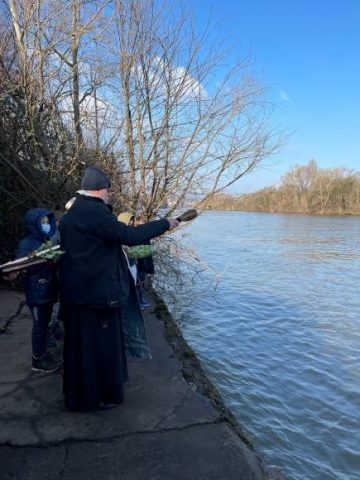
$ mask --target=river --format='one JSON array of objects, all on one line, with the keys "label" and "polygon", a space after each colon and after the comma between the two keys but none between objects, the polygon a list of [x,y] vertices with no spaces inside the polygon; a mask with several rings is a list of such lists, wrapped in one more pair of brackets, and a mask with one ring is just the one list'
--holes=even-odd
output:
[{"label": "river", "polygon": [[268,464],[280,468],[286,478],[297,480],[359,480],[360,473],[360,217],[340,217],[234,212],[206,212],[184,230],[187,234],[186,242],[209,268],[195,279],[194,294],[191,299],[180,296],[179,303],[172,311],[186,339],[196,352],[208,374],[260,453]]}]

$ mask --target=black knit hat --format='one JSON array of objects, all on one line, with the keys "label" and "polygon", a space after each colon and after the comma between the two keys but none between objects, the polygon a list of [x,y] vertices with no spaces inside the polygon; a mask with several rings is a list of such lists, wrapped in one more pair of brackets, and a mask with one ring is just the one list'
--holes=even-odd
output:
[{"label": "black knit hat", "polygon": [[91,166],[87,167],[82,178],[81,185],[81,189],[86,190],[99,190],[112,187],[110,181],[107,175],[102,171],[95,167]]}]

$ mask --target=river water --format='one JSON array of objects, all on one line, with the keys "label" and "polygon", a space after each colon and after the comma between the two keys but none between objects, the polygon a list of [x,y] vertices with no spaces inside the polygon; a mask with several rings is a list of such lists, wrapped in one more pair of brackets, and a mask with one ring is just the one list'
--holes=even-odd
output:
[{"label": "river water", "polygon": [[281,469],[286,478],[297,480],[359,480],[360,474],[360,217],[329,217],[239,212],[206,212],[186,229],[187,242],[210,269],[197,277],[194,298],[184,297],[172,312],[180,325],[185,338],[196,352],[208,374],[266,462]]}]

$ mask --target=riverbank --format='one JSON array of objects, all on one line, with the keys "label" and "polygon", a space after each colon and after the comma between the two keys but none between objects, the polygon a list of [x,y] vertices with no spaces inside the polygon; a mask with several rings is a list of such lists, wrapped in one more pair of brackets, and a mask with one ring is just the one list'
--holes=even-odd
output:
[{"label": "riverbank", "polygon": [[86,413],[67,413],[63,406],[61,372],[48,375],[32,373],[30,369],[31,350],[30,345],[31,318],[19,292],[0,289],[0,466],[3,478],[35,480],[45,479],[82,480],[120,478],[124,480],[214,479],[263,480],[270,477],[265,472],[261,462],[232,416],[223,405],[217,391],[206,378],[194,354],[184,341],[161,300],[157,298],[145,314],[153,357],[151,361],[130,360],[129,365],[130,380],[127,385],[125,403],[114,410]]},{"label": "riverbank", "polygon": [[298,211],[276,210],[277,209],[268,210],[240,208],[211,207],[202,210],[205,212],[234,212],[259,213],[272,214],[297,215],[311,216],[326,217],[359,217],[360,213],[344,212],[312,212]]}]

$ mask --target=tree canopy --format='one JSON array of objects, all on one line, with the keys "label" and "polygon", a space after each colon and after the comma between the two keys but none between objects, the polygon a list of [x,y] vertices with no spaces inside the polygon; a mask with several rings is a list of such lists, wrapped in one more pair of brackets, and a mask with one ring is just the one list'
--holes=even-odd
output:
[{"label": "tree canopy", "polygon": [[351,214],[360,215],[360,173],[343,167],[328,169],[319,169],[315,160],[311,160],[307,165],[296,165],[283,176],[280,186],[266,188],[249,195],[235,197],[222,195],[213,197],[208,206],[215,209],[242,210],[272,212],[284,212],[318,214]]}]

